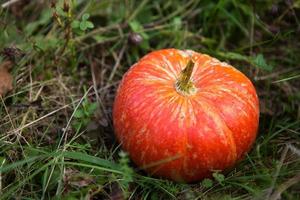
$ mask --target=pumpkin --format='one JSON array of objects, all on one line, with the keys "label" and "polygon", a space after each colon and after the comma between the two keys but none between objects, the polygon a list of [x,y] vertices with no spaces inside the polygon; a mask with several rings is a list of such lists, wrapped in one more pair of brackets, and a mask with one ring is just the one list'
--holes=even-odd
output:
[{"label": "pumpkin", "polygon": [[124,76],[118,88],[113,107],[113,122],[116,136],[122,146],[137,166],[152,175],[182,182],[194,182],[210,176],[216,170],[224,170],[233,167],[250,149],[256,138],[259,120],[259,102],[255,88],[249,79],[242,73],[233,67],[208,55],[195,52],[190,50],[164,49],[149,53],[132,66]]}]

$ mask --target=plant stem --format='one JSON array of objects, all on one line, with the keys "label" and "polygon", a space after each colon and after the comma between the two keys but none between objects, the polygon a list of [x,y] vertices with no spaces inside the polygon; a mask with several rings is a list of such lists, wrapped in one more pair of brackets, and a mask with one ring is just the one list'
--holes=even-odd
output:
[{"label": "plant stem", "polygon": [[181,92],[187,94],[189,94],[194,87],[192,80],[191,82],[191,77],[194,67],[194,63],[191,58],[187,64],[186,68],[181,71],[180,76],[177,82],[176,83],[176,88]]}]

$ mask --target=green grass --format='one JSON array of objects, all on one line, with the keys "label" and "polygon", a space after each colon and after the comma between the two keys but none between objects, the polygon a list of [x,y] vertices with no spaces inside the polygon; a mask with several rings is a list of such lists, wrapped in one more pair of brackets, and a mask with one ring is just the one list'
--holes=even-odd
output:
[{"label": "green grass", "polygon": [[[284,199],[300,199],[300,48],[300,1],[252,1],[224,0],[217,1],[205,0],[191,0],[187,1],[173,0],[158,1],[142,0],[129,0],[125,1],[109,0],[98,1],[66,0],[53,5],[31,1],[13,4],[8,7],[0,9],[0,60],[13,60],[14,64],[11,73],[14,78],[14,89],[0,99],[0,199],[114,199],[118,198],[141,199],[274,199],[280,196]],[[123,152],[114,138],[111,116],[112,104],[118,83],[128,68],[144,55],[153,50],[170,47],[182,49],[190,49],[212,55],[235,66],[252,80],[257,89],[261,105],[259,134],[252,150],[235,168],[222,174],[215,173],[213,179],[193,184],[176,183],[148,176],[131,163],[127,154]],[[7,1],[1,0],[0,5]]]}]

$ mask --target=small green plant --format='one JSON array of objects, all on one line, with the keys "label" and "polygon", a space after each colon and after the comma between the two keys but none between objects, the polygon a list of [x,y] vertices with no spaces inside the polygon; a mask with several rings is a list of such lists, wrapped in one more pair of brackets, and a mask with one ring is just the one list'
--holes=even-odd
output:
[{"label": "small green plant", "polygon": [[[212,176],[213,176],[214,180],[220,184],[220,185],[224,186],[224,184],[225,176],[222,174],[218,172],[214,172]],[[205,188],[211,188],[213,185],[213,180],[208,178],[206,178],[202,180],[201,185]]]},{"label": "small green plant", "polygon": [[216,181],[221,185],[224,186],[224,184],[225,176],[222,174],[218,172],[214,172],[212,176],[213,176]]},{"label": "small green plant", "polygon": [[149,36],[146,32],[144,28],[140,22],[136,20],[132,20],[134,21],[129,22],[129,25],[131,29],[134,33],[136,33],[140,34],[143,39],[141,43],[142,44],[140,44],[143,49],[148,49],[150,48],[149,43]]},{"label": "small green plant", "polygon": [[76,30],[78,30],[78,29],[82,31],[85,31],[89,29],[93,29],[94,28],[94,24],[90,21],[88,20],[90,16],[90,14],[86,13],[82,15],[81,20],[74,20],[72,23],[72,28]]},{"label": "small green plant", "polygon": [[256,67],[263,70],[267,71],[271,71],[273,70],[273,66],[267,63],[263,54],[259,54],[255,56],[250,56],[252,57],[247,56],[234,52],[225,52],[227,53],[221,52],[217,52],[218,56],[228,59],[232,60],[243,61],[247,62]]},{"label": "small green plant", "polygon": [[123,172],[123,176],[119,183],[120,183],[120,187],[121,187],[124,193],[125,197],[128,197],[129,191],[129,187],[131,182],[133,182],[133,175],[134,171],[133,170],[129,165],[129,161],[130,161],[129,157],[127,153],[123,151],[120,151],[119,154],[120,160],[119,158],[119,163],[121,167],[121,171]]},{"label": "small green plant", "polygon": [[212,187],[213,183],[213,181],[211,179],[205,178],[201,183],[203,187],[208,188]]},{"label": "small green plant", "polygon": [[263,55],[264,54],[259,54],[251,60],[253,64],[259,68],[267,71],[271,71],[273,70],[273,66],[267,64],[265,59]]},{"label": "small green plant", "polygon": [[76,131],[77,132],[83,127],[87,126],[87,125],[90,121],[94,113],[98,106],[96,102],[91,102],[86,98],[85,98],[82,103],[82,106],[77,109],[74,114],[74,117],[75,119],[73,123],[73,127]]}]

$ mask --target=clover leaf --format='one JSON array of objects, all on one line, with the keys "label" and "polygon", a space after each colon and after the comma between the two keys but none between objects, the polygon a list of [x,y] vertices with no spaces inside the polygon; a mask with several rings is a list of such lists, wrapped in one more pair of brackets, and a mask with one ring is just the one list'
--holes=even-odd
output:
[{"label": "clover leaf", "polygon": [[74,20],[72,23],[72,28],[77,29],[79,28],[81,31],[87,31],[85,30],[94,28],[94,24],[90,21],[88,20],[90,16],[88,13],[84,13],[86,14],[82,14],[84,15],[82,16],[80,21],[78,20]]}]

